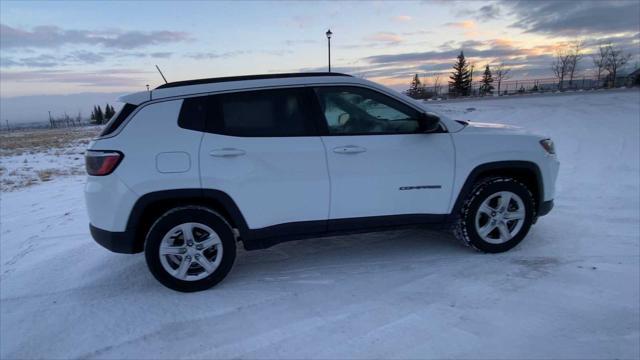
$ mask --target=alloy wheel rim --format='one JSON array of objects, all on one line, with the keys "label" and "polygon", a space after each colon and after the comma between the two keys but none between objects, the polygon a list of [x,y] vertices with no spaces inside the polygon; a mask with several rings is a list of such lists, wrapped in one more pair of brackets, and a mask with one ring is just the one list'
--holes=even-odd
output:
[{"label": "alloy wheel rim", "polygon": [[475,217],[475,229],[482,240],[492,244],[501,244],[507,242],[515,237],[523,227],[526,215],[524,203],[522,199],[515,193],[508,191],[501,191],[488,196],[479,207]]},{"label": "alloy wheel rim", "polygon": [[221,262],[223,254],[223,249],[221,240],[217,233],[208,226],[200,223],[191,222],[178,225],[174,227],[166,233],[161,242],[159,252],[160,261],[165,271],[175,278],[184,281],[196,281],[204,278],[212,274],[219,266]]}]

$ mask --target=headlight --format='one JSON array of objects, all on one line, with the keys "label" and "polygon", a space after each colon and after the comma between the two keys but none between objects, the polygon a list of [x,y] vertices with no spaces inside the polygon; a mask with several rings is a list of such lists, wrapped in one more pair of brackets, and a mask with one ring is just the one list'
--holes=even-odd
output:
[{"label": "headlight", "polygon": [[545,140],[541,140],[540,143],[541,145],[548,154],[555,155],[555,149],[554,142],[550,139],[543,139]]}]

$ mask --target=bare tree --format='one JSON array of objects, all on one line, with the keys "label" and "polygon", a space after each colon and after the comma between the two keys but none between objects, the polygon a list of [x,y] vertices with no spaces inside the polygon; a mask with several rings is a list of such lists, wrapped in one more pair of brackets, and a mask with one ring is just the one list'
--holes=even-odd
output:
[{"label": "bare tree", "polygon": [[512,77],[511,76],[510,74],[511,68],[507,67],[504,63],[501,63],[495,67],[493,72],[494,78],[497,83],[497,87],[498,95],[501,95],[500,88],[501,90],[501,84],[504,80],[505,81]]},{"label": "bare tree", "polygon": [[77,115],[75,119],[75,120],[77,123],[79,127],[82,123],[82,115],[80,110],[79,110]]},{"label": "bare tree", "polygon": [[595,69],[597,77],[597,86],[600,87],[600,83],[603,72],[605,71],[608,57],[608,47],[600,44],[597,53],[591,55],[592,59]]},{"label": "bare tree", "polygon": [[434,73],[433,77],[434,89],[435,96],[439,96],[440,91],[441,87],[441,74],[439,73]]},{"label": "bare tree", "polygon": [[580,40],[575,40],[570,46],[567,52],[568,58],[568,64],[567,62],[568,67],[567,72],[569,76],[569,86],[572,87],[574,75],[577,69],[579,63],[583,56],[582,51],[583,44]]},{"label": "bare tree", "polygon": [[556,51],[554,60],[552,64],[552,70],[555,76],[559,82],[558,87],[561,91],[563,88],[563,83],[566,76],[569,70],[570,55],[564,48],[560,48],[556,50]]},{"label": "bare tree", "polygon": [[619,69],[620,70],[627,64],[631,57],[631,54],[624,54],[622,50],[615,47],[611,44],[607,44],[607,59],[606,63],[605,68],[608,72],[608,75],[610,83],[610,87],[614,87],[616,80]]}]

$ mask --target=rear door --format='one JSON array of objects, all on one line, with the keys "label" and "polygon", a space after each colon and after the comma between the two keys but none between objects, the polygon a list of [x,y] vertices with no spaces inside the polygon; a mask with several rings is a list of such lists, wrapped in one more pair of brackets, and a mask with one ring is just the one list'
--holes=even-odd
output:
[{"label": "rear door", "polygon": [[[224,191],[236,202],[250,229],[257,229],[279,224],[306,221],[326,221],[329,210],[329,181],[324,148],[316,129],[317,123],[312,112],[308,111],[314,95],[312,89],[283,89],[252,91],[215,95],[205,98],[206,131],[200,149],[200,165],[202,188]],[[198,112],[199,101],[186,99],[185,108],[193,107]],[[325,222],[315,223],[324,231]]]},{"label": "rear door", "polygon": [[[448,210],[454,173],[454,149],[449,133],[423,133],[419,119],[421,112],[402,102],[372,89],[350,86],[325,86],[316,88],[321,111],[324,115],[325,125],[323,140],[326,149],[331,185],[331,202],[330,219],[338,219],[395,215],[420,215],[445,214]],[[427,217],[406,217],[420,220]]]}]

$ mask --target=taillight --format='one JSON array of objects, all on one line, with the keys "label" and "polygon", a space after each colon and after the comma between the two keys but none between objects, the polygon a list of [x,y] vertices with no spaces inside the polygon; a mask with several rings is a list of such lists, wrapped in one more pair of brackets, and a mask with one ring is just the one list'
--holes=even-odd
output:
[{"label": "taillight", "polygon": [[121,152],[115,151],[104,151],[88,150],[85,154],[85,164],[87,173],[92,176],[103,176],[108,175],[114,171],[123,158],[124,156]]}]

